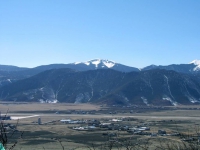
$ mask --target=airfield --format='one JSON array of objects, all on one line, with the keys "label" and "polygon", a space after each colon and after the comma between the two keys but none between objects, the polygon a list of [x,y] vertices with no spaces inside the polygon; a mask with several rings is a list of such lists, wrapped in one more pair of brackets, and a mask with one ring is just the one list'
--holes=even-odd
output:
[{"label": "airfield", "polygon": [[[149,149],[155,149],[156,146],[159,146],[160,140],[169,143],[179,142],[181,143],[183,139],[175,135],[178,133],[183,133],[183,135],[192,136],[199,130],[200,118],[200,106],[188,106],[166,107],[153,107],[131,106],[127,107],[94,105],[90,104],[69,104],[65,103],[51,104],[27,103],[8,103],[0,103],[1,116],[10,116],[12,120],[4,120],[4,124],[9,124],[16,125],[16,131],[8,143],[8,147],[13,145],[17,140],[17,143],[14,149],[19,150],[26,150],[28,149],[33,150],[56,149],[60,150],[65,149],[106,149],[109,141],[119,141],[112,149],[123,149],[122,145],[120,142],[129,140],[134,143],[141,143],[145,145],[145,141],[148,141]],[[101,122],[98,125],[87,125],[93,121]],[[159,134],[159,130],[167,133]],[[79,122],[64,122],[70,120]],[[10,135],[14,130],[8,130]],[[142,130],[142,128],[149,128],[149,130]],[[109,127],[105,127],[106,123],[110,125]],[[129,126],[129,130],[124,128]]]}]

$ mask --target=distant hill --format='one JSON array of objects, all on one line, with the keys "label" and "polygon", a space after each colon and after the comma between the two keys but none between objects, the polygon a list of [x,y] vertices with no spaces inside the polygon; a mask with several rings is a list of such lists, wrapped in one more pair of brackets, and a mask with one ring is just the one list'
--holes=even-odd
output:
[{"label": "distant hill", "polygon": [[182,73],[191,74],[197,73],[199,71],[195,71],[195,69],[196,65],[192,64],[184,64],[176,65],[178,64],[173,64],[171,65],[166,66],[162,66],[158,65],[160,66],[152,65],[148,66],[142,69],[142,71],[146,70],[159,69],[171,70]]},{"label": "distant hill", "polygon": [[30,69],[28,68],[20,67],[9,65],[0,65],[0,71],[5,71],[9,72],[14,71],[20,71]]}]

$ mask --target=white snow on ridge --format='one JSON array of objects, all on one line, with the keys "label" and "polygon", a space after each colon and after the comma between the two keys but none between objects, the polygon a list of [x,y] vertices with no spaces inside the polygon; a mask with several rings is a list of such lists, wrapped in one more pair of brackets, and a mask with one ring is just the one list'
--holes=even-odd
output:
[{"label": "white snow on ridge", "polygon": [[193,60],[190,64],[200,65],[200,60]]},{"label": "white snow on ridge", "polygon": [[95,65],[96,69],[98,66],[101,62],[101,60],[99,59],[94,59],[96,60],[91,60],[91,63]]},{"label": "white snow on ridge", "polygon": [[112,68],[115,64],[115,62],[107,60],[102,60],[103,64],[109,68]]},{"label": "white snow on ridge", "polygon": [[76,65],[82,63],[80,62],[75,62],[74,64]]},{"label": "white snow on ridge", "polygon": [[84,64],[89,66],[91,64],[95,65],[96,68],[100,67],[99,66],[103,68],[106,67],[108,68],[112,68],[115,64],[115,62],[113,61],[101,59],[92,59],[94,60],[90,60],[85,62],[76,62],[74,63],[75,65],[83,63]]},{"label": "white snow on ridge", "polygon": [[194,60],[191,62],[189,63],[192,64],[196,65],[196,67],[192,70],[195,71],[199,71],[200,69],[200,60]]},{"label": "white snow on ridge", "polygon": [[90,65],[90,62],[86,62],[83,64]]}]

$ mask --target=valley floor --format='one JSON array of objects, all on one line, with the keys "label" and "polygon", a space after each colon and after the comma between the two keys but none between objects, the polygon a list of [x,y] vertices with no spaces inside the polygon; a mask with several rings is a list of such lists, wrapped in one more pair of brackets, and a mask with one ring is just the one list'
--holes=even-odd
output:
[{"label": "valley floor", "polygon": [[[17,143],[14,149],[19,150],[27,150],[61,149],[59,150],[66,149],[92,149],[97,148],[101,149],[104,145],[104,150],[111,144],[107,142],[113,142],[113,149],[119,149],[120,145],[122,149],[127,147],[122,147],[123,144],[130,142],[136,147],[136,143],[140,143],[140,145],[145,145],[145,142],[148,142],[149,149],[154,149],[160,146],[160,142],[168,144],[176,142],[181,143],[185,137],[194,137],[197,132],[199,133],[200,115],[200,106],[180,107],[176,108],[172,107],[159,109],[136,108],[108,107],[84,104],[79,105],[69,104],[45,104],[40,106],[39,104],[0,104],[0,109],[3,116],[8,110],[7,116],[11,116],[11,120],[5,120],[3,124],[8,124],[17,125],[16,131],[8,141],[8,147],[12,146],[17,140]],[[97,126],[95,129],[91,129],[85,128],[88,124],[88,121],[97,120],[103,123],[113,123],[112,129]],[[150,127],[149,131],[143,131],[144,134],[137,134],[136,132],[132,132],[132,129],[128,131],[119,127],[129,126],[129,128],[144,127]],[[64,123],[59,120],[70,120],[87,121],[87,122],[77,123]],[[159,129],[167,132],[162,135],[157,134]],[[38,118],[41,118],[41,125],[38,124]],[[177,133],[181,133],[182,137],[174,135]],[[14,130],[9,130],[8,134],[12,134]],[[85,130],[79,130],[79,127],[84,127]],[[19,121],[15,120],[19,118]]]}]

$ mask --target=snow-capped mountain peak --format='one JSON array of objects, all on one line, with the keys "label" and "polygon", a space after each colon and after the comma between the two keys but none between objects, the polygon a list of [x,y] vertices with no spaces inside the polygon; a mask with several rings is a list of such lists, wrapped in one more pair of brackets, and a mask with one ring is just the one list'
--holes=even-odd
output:
[{"label": "snow-capped mountain peak", "polygon": [[200,60],[193,60],[190,64],[200,65]]},{"label": "snow-capped mountain peak", "polygon": [[115,62],[108,60],[102,60],[103,64],[109,68],[112,68],[115,64]]},{"label": "snow-capped mountain peak", "polygon": [[84,62],[76,62],[74,63],[75,65],[83,63],[82,64],[88,65],[87,66],[91,65],[95,65],[95,68],[112,68],[115,64],[115,62],[113,61],[102,59],[94,59]]},{"label": "snow-capped mountain peak", "polygon": [[199,71],[200,69],[200,60],[194,60],[189,64],[193,64],[197,66],[192,70],[195,71]]},{"label": "snow-capped mountain peak", "polygon": [[[89,62],[92,64],[94,64],[97,69],[98,65],[102,62],[101,61],[100,59],[96,59],[88,61]],[[87,62],[86,61],[86,63],[87,63]]]}]

